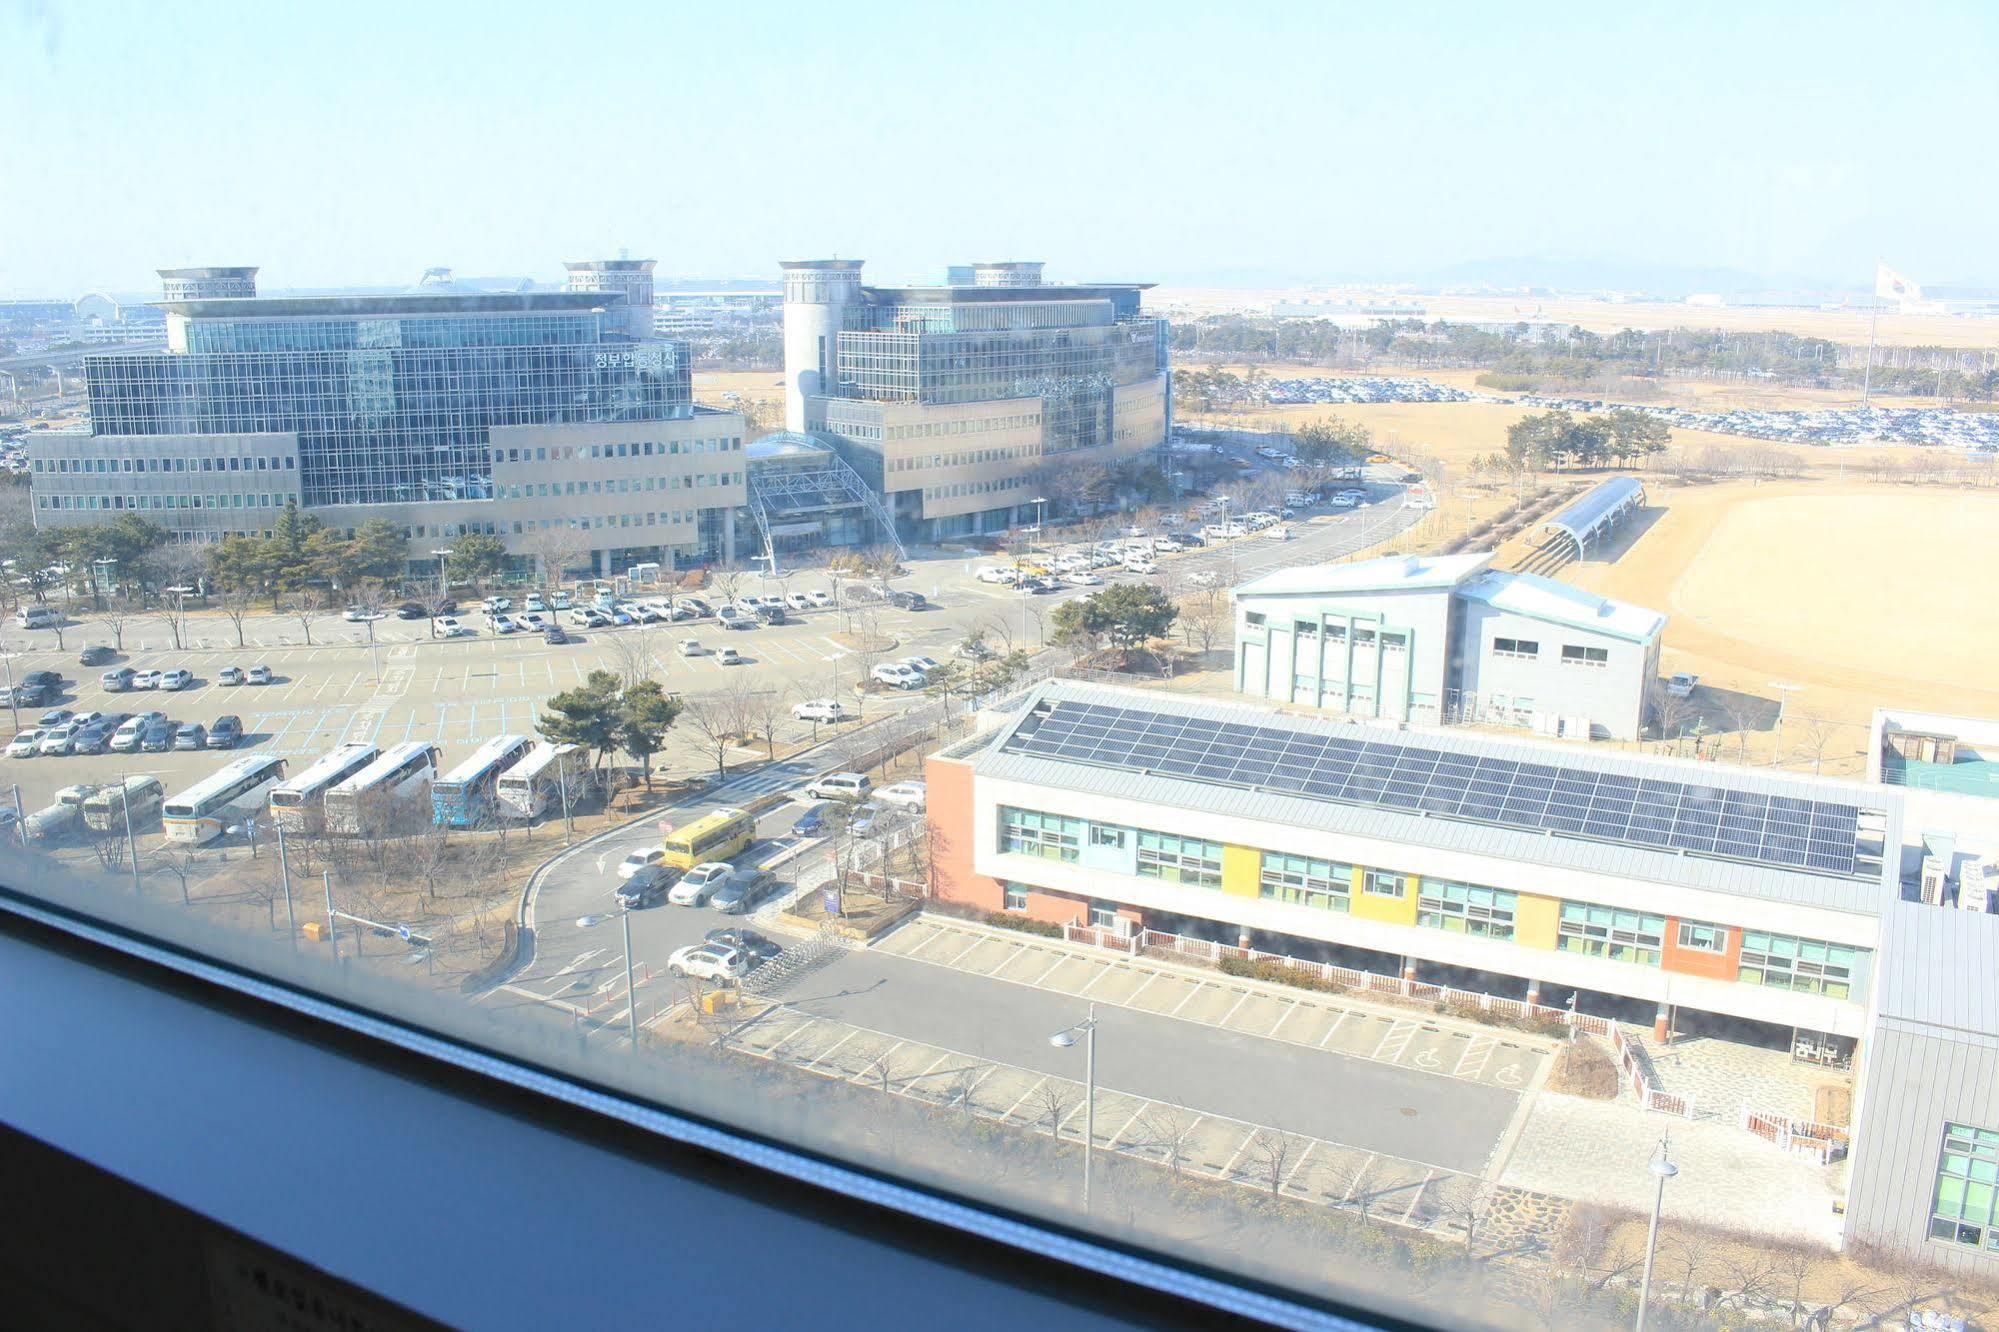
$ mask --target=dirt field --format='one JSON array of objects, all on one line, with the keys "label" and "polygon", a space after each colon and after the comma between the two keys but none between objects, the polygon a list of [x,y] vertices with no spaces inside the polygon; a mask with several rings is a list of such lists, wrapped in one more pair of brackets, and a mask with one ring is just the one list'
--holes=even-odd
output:
[{"label": "dirt field", "polygon": [[[1669,613],[1662,669],[1699,673],[1703,684],[1694,701],[1713,730],[1731,730],[1729,708],[1738,694],[1774,708],[1773,680],[1802,685],[1788,701],[1787,761],[1806,765],[1823,756],[1828,771],[1848,771],[1863,745],[1865,725],[1875,705],[1899,705],[1999,716],[1999,681],[1989,666],[1999,647],[1999,622],[1983,612],[1976,571],[1999,567],[1999,494],[1828,480],[1687,487],[1648,481],[1658,519],[1638,528],[1610,561],[1569,566],[1561,575],[1569,582]],[[1808,752],[1818,740],[1809,723],[1813,718],[1836,724],[1822,755]]]}]

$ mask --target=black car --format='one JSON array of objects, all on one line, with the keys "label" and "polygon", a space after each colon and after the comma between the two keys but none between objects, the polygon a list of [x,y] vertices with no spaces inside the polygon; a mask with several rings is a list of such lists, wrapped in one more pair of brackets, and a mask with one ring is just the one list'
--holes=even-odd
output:
[{"label": "black car", "polygon": [[0,685],[0,703],[8,703],[20,707],[31,707],[43,705],[50,700],[50,691],[43,686],[22,681],[10,689]]},{"label": "black car", "polygon": [[97,644],[84,647],[79,656],[79,664],[86,667],[104,664],[112,660],[114,654],[109,646]]},{"label": "black car", "polygon": [[233,749],[241,740],[243,733],[242,723],[237,715],[229,714],[218,718],[207,734],[207,747],[211,749]]},{"label": "black car", "polygon": [[928,604],[926,599],[921,593],[899,589],[887,589],[883,594],[890,605],[898,609],[915,611],[924,609]]},{"label": "black car", "polygon": [[176,732],[175,726],[169,720],[155,720],[142,729],[140,740],[140,748],[146,752],[167,752],[172,749]]},{"label": "black car", "polygon": [[446,616],[455,615],[458,609],[458,604],[454,599],[446,597],[432,604],[429,611],[438,616]]},{"label": "black car", "polygon": [[704,938],[704,942],[745,951],[752,969],[773,959],[783,953],[783,948],[771,939],[755,930],[744,927],[727,927],[709,931]]},{"label": "black car", "polygon": [[755,603],[752,608],[758,619],[764,623],[771,624],[782,624],[787,622],[788,618],[784,607],[780,605],[761,603]]},{"label": "black car", "polygon": [[395,608],[395,615],[402,620],[416,620],[426,618],[430,613],[426,607],[420,603],[411,601],[402,603]]},{"label": "black car", "polygon": [[71,739],[71,750],[72,754],[98,754],[106,752],[110,737],[125,718],[120,714],[83,727]]},{"label": "black car", "polygon": [[58,673],[51,671],[31,671],[21,677],[21,684],[45,689],[52,694],[60,692],[66,680]]},{"label": "black car", "polygon": [[544,631],[543,635],[545,643],[549,645],[564,645],[570,641],[566,633],[559,625],[550,623]]},{"label": "black car", "polygon": [[614,891],[619,906],[626,909],[635,909],[654,904],[663,898],[666,891],[680,876],[679,870],[655,864],[643,867],[619,883]]}]

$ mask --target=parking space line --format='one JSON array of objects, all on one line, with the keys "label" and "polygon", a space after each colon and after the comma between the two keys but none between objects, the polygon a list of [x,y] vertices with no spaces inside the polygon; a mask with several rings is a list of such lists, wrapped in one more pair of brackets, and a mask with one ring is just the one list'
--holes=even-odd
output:
[{"label": "parking space line", "polygon": [[1244,990],[1235,1004],[1231,1006],[1227,1013],[1217,1020],[1215,1025],[1226,1028],[1237,1012],[1251,996],[1251,991]]},{"label": "parking space line", "polygon": [[[1092,977],[1083,987],[1076,992],[1079,996],[1087,993],[1104,978],[1117,972],[1122,969],[1112,964],[1099,964],[1096,969],[1097,974]],[[1137,997],[1135,992],[1132,998]],[[1146,984],[1150,983],[1149,979]]]},{"label": "parking space line", "polygon": [[[1498,1045],[1497,1037],[1479,1035],[1471,1038],[1465,1052],[1452,1071],[1454,1077],[1478,1078],[1484,1071]],[[1475,1055],[1478,1065],[1467,1070]]]},{"label": "parking space line", "polygon": [[1345,1205],[1353,1196],[1380,1158],[1378,1153],[1368,1152],[1368,1157],[1359,1170],[1355,1171],[1349,1180],[1347,1187],[1339,1201],[1340,1205]]},{"label": "parking space line", "polygon": [[1305,1005],[1298,1001],[1294,1000],[1288,1002],[1284,1011],[1270,1030],[1262,1034],[1265,1038],[1272,1039],[1277,1038],[1277,1033],[1285,1024],[1292,1015]]},{"label": "parking space line", "polygon": [[1050,1080],[1048,1076],[1043,1076],[1016,1100],[1000,1118],[1005,1119],[1011,1119],[1014,1113],[1023,1105]]},{"label": "parking space line", "polygon": [[1186,996],[1169,1012],[1168,1016],[1177,1016],[1182,1008],[1204,989],[1208,988],[1205,982],[1195,982]]},{"label": "parking space line", "polygon": [[[908,1041],[898,1040],[895,1044],[877,1055],[847,1080],[856,1081],[873,1076],[874,1072],[877,1068],[888,1068],[893,1057]],[[811,1069],[819,1061],[815,1059],[805,1067]],[[894,1079],[891,1073],[891,1086]],[[825,1054],[831,1054],[830,1048]]]},{"label": "parking space line", "polygon": [[1040,974],[1027,984],[1038,987],[1056,969],[1069,960],[1071,955],[1058,951],[1054,961]]},{"label": "parking space line", "polygon": [[[1420,1026],[1417,1022],[1398,1019],[1392,1021],[1388,1031],[1384,1035],[1369,1058],[1378,1061],[1396,1062]],[[1396,1042],[1393,1054],[1384,1054],[1391,1041]]]},{"label": "parking space line", "polygon": [[955,967],[958,962],[983,943],[990,941],[984,936],[976,936],[971,944],[957,954],[948,962],[944,964],[948,967]]},{"label": "parking space line", "polygon": [[1432,1168],[1427,1170],[1425,1177],[1415,1190],[1410,1203],[1402,1218],[1404,1224],[1408,1224],[1417,1206],[1421,1201],[1429,1184],[1436,1176],[1436,1170]]},{"label": "parking space line", "polygon": [[1308,1141],[1304,1152],[1300,1154],[1297,1162],[1279,1184],[1278,1192],[1281,1194],[1291,1187],[1291,1183],[1302,1170],[1313,1151],[1319,1144],[1320,1140],[1315,1138]]},{"label": "parking space line", "polygon": [[1139,1103],[1125,1123],[1112,1136],[1105,1144],[1107,1150],[1115,1150],[1118,1142],[1126,1131],[1139,1119],[1144,1110],[1154,1103],[1148,1099],[1140,1099]]},{"label": "parking space line", "polygon": [[1259,1130],[1252,1128],[1221,1170],[1221,1178],[1233,1178],[1235,1164],[1255,1139]]},{"label": "parking space line", "polygon": [[947,1049],[943,1051],[933,1063],[920,1072],[906,1079],[904,1083],[905,1087],[910,1086],[929,1077],[941,1065],[951,1058],[953,1052]]},{"label": "parking space line", "polygon": [[1352,1015],[1353,1010],[1338,1009],[1334,1023],[1320,1039],[1317,1044],[1322,1049],[1343,1024],[1348,1017]]},{"label": "parking space line", "polygon": [[832,1046],[820,1053],[803,1066],[808,1070],[814,1070],[821,1061],[830,1056],[859,1033],[858,1029],[852,1029]]}]

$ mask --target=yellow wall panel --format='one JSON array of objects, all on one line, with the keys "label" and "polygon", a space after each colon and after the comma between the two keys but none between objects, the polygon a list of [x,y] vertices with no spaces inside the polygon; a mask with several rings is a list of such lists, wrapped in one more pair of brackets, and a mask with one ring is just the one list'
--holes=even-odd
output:
[{"label": "yellow wall panel", "polygon": [[1416,887],[1412,876],[1400,876],[1404,891],[1400,897],[1390,897],[1367,893],[1365,886],[1365,869],[1356,866],[1354,873],[1351,903],[1352,914],[1358,917],[1388,923],[1414,926],[1417,914]]},{"label": "yellow wall panel", "polygon": [[1224,844],[1222,854],[1222,885],[1224,893],[1253,898],[1260,895],[1261,855],[1260,849]]},{"label": "yellow wall panel", "polygon": [[1517,894],[1514,942],[1524,946],[1552,949],[1556,947],[1560,899],[1533,894]]}]

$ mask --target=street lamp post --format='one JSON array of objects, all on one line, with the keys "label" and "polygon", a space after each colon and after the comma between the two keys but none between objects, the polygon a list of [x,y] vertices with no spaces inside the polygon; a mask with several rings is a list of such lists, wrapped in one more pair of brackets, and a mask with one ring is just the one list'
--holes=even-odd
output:
[{"label": "street lamp post", "polygon": [[277,820],[276,825],[281,885],[286,905],[290,946],[295,953],[297,947],[297,924],[290,882],[284,822]]},{"label": "street lamp post", "polygon": [[1782,753],[1782,735],[1789,694],[1804,687],[1795,683],[1773,681],[1770,686],[1779,692],[1779,705],[1775,722],[1771,766],[1780,766]]},{"label": "street lamp post", "polygon": [[1086,1214],[1091,1210],[1091,1195],[1094,1144],[1095,1040],[1098,1023],[1094,1002],[1089,1007],[1089,1016],[1083,1021],[1048,1036],[1049,1043],[1057,1048],[1068,1049],[1075,1045],[1080,1032],[1085,1043],[1086,1057],[1086,1080],[1084,1178],[1083,1201]]},{"label": "street lamp post", "polygon": [[624,958],[623,962],[628,1010],[628,1032],[632,1047],[636,1052],[638,1039],[637,1002],[633,979],[633,953],[631,933],[631,912],[628,910],[621,912],[623,935]]},{"label": "street lamp post", "polygon": [[1646,1253],[1634,1332],[1644,1332],[1649,1304],[1649,1290],[1653,1267],[1658,1229],[1666,1183],[1677,1175],[1677,1168],[1668,1158],[1669,1136],[1662,1136],[1655,1153],[1648,1166],[1656,1181],[1655,1198],[1649,1223]]}]

